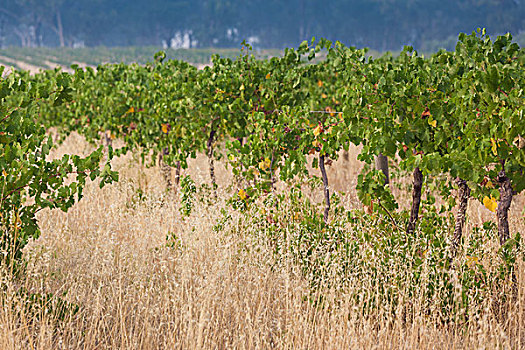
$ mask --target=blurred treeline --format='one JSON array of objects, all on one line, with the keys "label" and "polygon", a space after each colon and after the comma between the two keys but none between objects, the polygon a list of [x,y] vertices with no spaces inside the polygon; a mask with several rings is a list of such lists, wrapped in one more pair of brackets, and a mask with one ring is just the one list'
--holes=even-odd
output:
[{"label": "blurred treeline", "polygon": [[159,45],[178,47],[238,47],[242,39],[247,39],[257,48],[278,48],[293,46],[313,36],[339,40],[346,44],[361,47],[366,46],[381,51],[401,49],[403,45],[411,45],[422,51],[433,51],[441,47],[452,48],[459,32],[470,32],[479,27],[485,27],[491,35],[510,32],[520,40],[524,40],[525,20],[525,0],[0,0],[0,47],[13,46],[114,46]]}]

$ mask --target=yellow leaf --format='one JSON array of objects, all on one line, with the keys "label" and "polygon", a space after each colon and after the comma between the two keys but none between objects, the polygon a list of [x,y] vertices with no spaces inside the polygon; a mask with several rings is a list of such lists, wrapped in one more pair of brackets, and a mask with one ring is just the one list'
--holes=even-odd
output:
[{"label": "yellow leaf", "polygon": [[485,185],[485,187],[490,188],[494,188],[494,187],[493,183],[489,180]]},{"label": "yellow leaf", "polygon": [[130,113],[134,113],[135,111],[134,107],[130,107],[127,112],[129,114]]},{"label": "yellow leaf", "polygon": [[318,140],[314,140],[312,143],[313,146],[316,147],[320,147],[321,145],[321,144]]},{"label": "yellow leaf", "polygon": [[2,173],[4,177],[7,177],[8,174],[7,173],[5,170],[2,170]]},{"label": "yellow leaf", "polygon": [[233,160],[234,162],[236,158],[235,157],[233,154],[230,154],[228,157],[229,160],[233,162]]},{"label": "yellow leaf", "polygon": [[491,195],[490,199],[487,195],[483,199],[483,203],[485,207],[489,210],[493,212],[496,212],[497,206],[497,201]]},{"label": "yellow leaf", "polygon": [[479,263],[479,258],[474,256],[467,256],[467,265],[470,269],[471,268]]},{"label": "yellow leaf", "polygon": [[491,147],[492,153],[496,156],[498,155],[497,150],[497,143],[495,139],[493,138],[491,138]]},{"label": "yellow leaf", "polygon": [[265,78],[268,79],[272,78],[271,77],[271,74],[269,73],[268,73]]},{"label": "yellow leaf", "polygon": [[321,125],[319,125],[314,129],[313,134],[314,132],[314,136],[317,136],[321,134],[323,130],[322,129]]},{"label": "yellow leaf", "polygon": [[271,167],[271,162],[269,158],[265,158],[265,160],[264,160],[259,163],[259,167],[261,170],[265,170]]},{"label": "yellow leaf", "polygon": [[240,189],[238,193],[238,195],[241,200],[245,200],[247,197],[247,195],[244,189]]},{"label": "yellow leaf", "polygon": [[321,97],[324,99],[328,97],[325,93],[322,93]]},{"label": "yellow leaf", "polygon": [[428,124],[432,126],[432,127],[436,127],[437,126],[437,122],[436,120],[428,119]]},{"label": "yellow leaf", "polygon": [[323,82],[320,80],[319,79],[317,83],[318,87],[322,87],[323,86]]}]

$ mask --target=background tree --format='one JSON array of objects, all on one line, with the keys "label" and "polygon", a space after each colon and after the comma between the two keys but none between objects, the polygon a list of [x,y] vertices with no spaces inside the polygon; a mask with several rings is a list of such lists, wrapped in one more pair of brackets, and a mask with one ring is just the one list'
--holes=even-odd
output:
[{"label": "background tree", "polygon": [[4,36],[0,44],[30,46],[69,46],[80,40],[89,46],[98,45],[118,46],[170,44],[171,39],[179,32],[191,36],[190,42],[200,47],[238,47],[241,41],[249,38],[258,47],[284,48],[296,46],[303,40],[309,40],[313,36],[342,41],[348,46],[368,47],[381,51],[391,50],[400,51],[403,45],[409,44],[427,53],[443,47],[453,51],[458,32],[468,32],[478,27],[486,27],[490,34],[501,34],[507,32],[517,34],[525,30],[525,2],[516,0],[466,0],[462,1],[444,0],[355,0],[349,1],[293,0],[284,2],[275,0],[201,0],[197,1],[179,0],[89,0],[4,0],[0,6],[0,37]]}]

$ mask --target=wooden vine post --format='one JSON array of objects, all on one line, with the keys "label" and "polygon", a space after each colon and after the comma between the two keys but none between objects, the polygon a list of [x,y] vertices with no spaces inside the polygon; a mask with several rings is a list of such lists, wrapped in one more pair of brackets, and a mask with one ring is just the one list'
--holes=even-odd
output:
[{"label": "wooden vine post", "polygon": [[382,171],[385,177],[385,185],[389,184],[390,182],[389,176],[388,157],[380,153],[380,154],[375,157],[375,164],[376,170],[378,170]]}]

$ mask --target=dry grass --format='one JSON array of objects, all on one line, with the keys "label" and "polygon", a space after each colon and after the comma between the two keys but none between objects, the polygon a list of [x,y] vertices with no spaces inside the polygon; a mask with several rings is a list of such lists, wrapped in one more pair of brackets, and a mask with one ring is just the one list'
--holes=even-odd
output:
[{"label": "dry grass", "polygon": [[[46,211],[41,213],[39,219],[42,236],[25,249],[29,264],[26,279],[10,283],[8,289],[0,298],[0,349],[92,349],[231,348],[342,349],[365,348],[381,349],[402,348],[410,349],[473,348],[523,348],[525,344],[525,270],[522,262],[517,268],[518,293],[504,316],[494,314],[491,299],[481,305],[478,316],[460,326],[441,324],[418,309],[418,300],[405,300],[414,305],[412,315],[392,314],[380,311],[363,315],[363,306],[352,298],[352,285],[344,290],[327,288],[321,291],[325,301],[322,307],[309,301],[312,292],[291,258],[274,264],[270,244],[236,228],[243,226],[244,218],[231,209],[232,221],[220,234],[212,229],[221,216],[222,201],[210,206],[197,206],[189,218],[183,219],[178,210],[178,201],[164,193],[164,183],[158,168],[142,168],[131,155],[115,160],[114,165],[121,173],[121,182],[100,190],[94,183],[85,190],[85,198],[67,213]],[[80,311],[59,320],[43,312],[28,313],[15,291],[22,285],[32,292],[64,294],[64,299],[80,306]],[[330,180],[335,189],[349,191],[344,199],[345,206],[357,206],[354,188],[360,165],[355,160],[356,150],[350,150],[350,161],[342,160],[332,167]],[[523,217],[523,196],[515,201],[511,218],[512,230],[525,232]],[[206,161],[199,159],[191,163],[191,175],[198,182],[208,182]],[[77,152],[89,149],[79,137],[72,136],[58,152]],[[472,225],[491,217],[491,213],[473,203],[469,210]],[[224,185],[231,181],[228,171],[219,164],[218,181]],[[167,233],[172,233],[179,239],[175,247],[166,247]],[[219,188],[219,198],[227,198],[225,186]],[[370,288],[375,289],[377,281],[369,280]],[[139,189],[146,194],[142,199]]]}]

